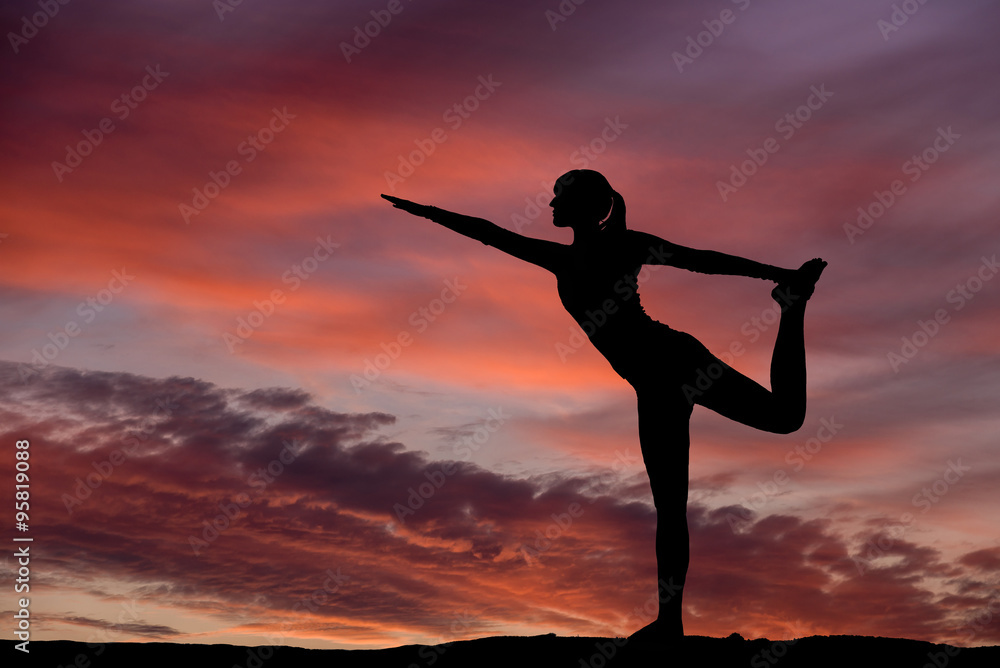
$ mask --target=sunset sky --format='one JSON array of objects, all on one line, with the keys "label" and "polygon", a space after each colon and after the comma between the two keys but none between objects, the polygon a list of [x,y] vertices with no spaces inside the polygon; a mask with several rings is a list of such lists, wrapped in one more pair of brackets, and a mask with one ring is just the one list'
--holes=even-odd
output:
[{"label": "sunset sky", "polygon": [[[804,427],[790,436],[761,433],[697,407],[693,415],[689,508],[692,560],[685,597],[685,631],[697,635],[787,638],[818,634],[890,636],[966,645],[1000,644],[1000,263],[1000,41],[1000,9],[994,1],[774,0],[535,2],[228,0],[15,2],[3,4],[0,211],[0,437],[4,486],[13,491],[15,440],[30,439],[31,638],[367,648],[507,634],[628,635],[650,620],[635,612],[655,594],[654,511],[638,445],[634,392],[581,335],[559,303],[552,275],[386,204],[381,192],[488,219],[526,235],[570,243],[571,233],[551,226],[550,191],[557,176],[575,167],[600,170],[628,202],[628,225],[686,246],[712,249],[790,268],[816,256],[829,261],[806,316],[809,408]],[[642,302],[650,316],[693,335],[739,370],[766,385],[777,320],[768,282],[653,267],[642,278]],[[0,606],[8,639],[16,597],[8,587]],[[17,569],[12,547],[2,554],[5,583]],[[7,508],[5,535],[19,537]]]}]

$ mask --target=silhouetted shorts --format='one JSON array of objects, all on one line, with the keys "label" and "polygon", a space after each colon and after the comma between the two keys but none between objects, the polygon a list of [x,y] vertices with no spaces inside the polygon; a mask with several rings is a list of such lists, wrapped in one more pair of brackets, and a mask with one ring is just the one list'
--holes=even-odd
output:
[{"label": "silhouetted shorts", "polygon": [[685,402],[691,404],[690,396],[697,396],[693,391],[705,377],[716,377],[728,367],[693,336],[656,321],[651,320],[628,330],[627,334],[616,340],[610,337],[599,346],[614,369],[639,392],[653,391],[673,397],[685,397]]}]

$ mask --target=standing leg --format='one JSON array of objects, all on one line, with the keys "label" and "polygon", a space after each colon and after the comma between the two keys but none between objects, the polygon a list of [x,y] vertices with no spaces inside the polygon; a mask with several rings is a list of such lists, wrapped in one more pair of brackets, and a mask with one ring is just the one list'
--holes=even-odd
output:
[{"label": "standing leg", "polygon": [[630,637],[637,640],[667,642],[681,638],[683,634],[682,613],[682,595],[690,558],[688,528],[686,515],[687,505],[690,439],[689,434],[689,422],[692,409],[679,390],[675,387],[649,391],[637,390],[640,446],[650,482],[656,513],[655,549],[657,564],[658,615],[656,619]]}]

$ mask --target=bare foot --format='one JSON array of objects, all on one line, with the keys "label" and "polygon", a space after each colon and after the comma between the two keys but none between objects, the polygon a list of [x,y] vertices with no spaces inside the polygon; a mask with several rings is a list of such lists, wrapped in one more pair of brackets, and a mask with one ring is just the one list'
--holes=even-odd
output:
[{"label": "bare foot", "polygon": [[672,624],[668,622],[657,619],[634,633],[628,637],[628,641],[636,641],[646,643],[651,642],[665,644],[676,642],[684,637],[682,624],[680,620]]},{"label": "bare foot", "polygon": [[806,301],[812,296],[816,283],[828,263],[820,258],[815,258],[804,263],[799,269],[795,271],[789,279],[775,287],[771,294],[772,298],[782,306],[782,311],[794,305],[804,307]]}]

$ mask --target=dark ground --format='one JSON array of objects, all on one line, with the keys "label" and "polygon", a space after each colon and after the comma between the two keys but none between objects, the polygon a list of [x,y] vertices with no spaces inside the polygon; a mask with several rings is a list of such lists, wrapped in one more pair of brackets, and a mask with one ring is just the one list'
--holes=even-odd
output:
[{"label": "dark ground", "polygon": [[63,641],[31,641],[27,655],[13,649],[14,641],[6,641],[6,666],[43,666],[47,668],[95,668],[165,666],[184,668],[235,668],[322,667],[327,668],[382,667],[405,668],[452,667],[475,668],[507,667],[514,668],[595,668],[637,666],[706,666],[711,668],[746,667],[754,668],[841,667],[941,668],[1000,667],[1000,647],[960,648],[911,640],[849,636],[814,636],[793,641],[747,640],[734,636],[725,639],[691,636],[674,645],[641,644],[620,639],[546,636],[528,637],[493,637],[433,646],[412,645],[380,650],[311,650],[281,646],[253,647],[163,643],[126,643],[92,644]]}]

